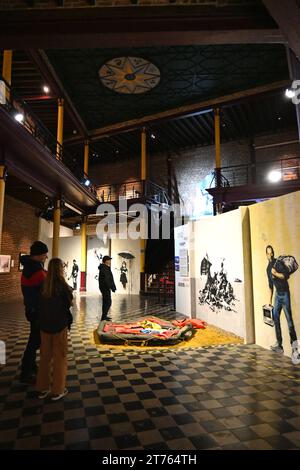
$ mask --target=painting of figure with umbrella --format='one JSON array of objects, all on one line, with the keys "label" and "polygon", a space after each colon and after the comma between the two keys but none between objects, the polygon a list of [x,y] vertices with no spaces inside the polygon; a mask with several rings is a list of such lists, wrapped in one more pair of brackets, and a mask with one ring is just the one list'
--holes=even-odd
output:
[{"label": "painting of figure with umbrella", "polygon": [[[120,282],[122,285],[124,290],[128,291],[128,293],[130,293],[132,289],[131,271],[132,265],[131,267],[132,261],[135,257],[130,251],[123,251],[119,253],[117,254],[119,255],[121,259],[121,263],[120,268],[116,268],[116,269],[120,270]],[[128,285],[128,290],[127,288]]]}]

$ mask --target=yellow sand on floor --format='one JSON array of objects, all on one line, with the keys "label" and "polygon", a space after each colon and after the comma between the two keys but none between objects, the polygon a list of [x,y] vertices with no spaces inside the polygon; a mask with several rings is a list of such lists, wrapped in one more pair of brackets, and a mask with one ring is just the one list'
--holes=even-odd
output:
[{"label": "yellow sand on floor", "polygon": [[189,340],[181,342],[175,345],[157,346],[144,346],[128,344],[117,345],[113,345],[106,343],[101,343],[96,330],[93,333],[94,344],[100,349],[118,349],[120,350],[129,348],[138,350],[174,348],[179,348],[211,346],[221,345],[228,344],[243,344],[244,342],[243,338],[242,338],[210,325],[207,325],[205,329],[196,330],[195,335]]}]

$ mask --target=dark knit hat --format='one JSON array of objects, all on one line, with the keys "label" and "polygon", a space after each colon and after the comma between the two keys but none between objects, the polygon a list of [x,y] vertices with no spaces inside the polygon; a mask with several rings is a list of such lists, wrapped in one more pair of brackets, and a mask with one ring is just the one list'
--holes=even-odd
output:
[{"label": "dark knit hat", "polygon": [[35,241],[32,245],[30,249],[30,255],[32,256],[36,256],[48,253],[48,248],[46,244],[40,241]]}]

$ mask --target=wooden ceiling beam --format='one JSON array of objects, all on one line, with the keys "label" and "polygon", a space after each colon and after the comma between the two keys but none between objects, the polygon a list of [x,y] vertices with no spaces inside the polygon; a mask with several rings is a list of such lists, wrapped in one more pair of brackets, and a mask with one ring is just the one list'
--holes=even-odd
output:
[{"label": "wooden ceiling beam", "polygon": [[0,12],[1,29],[0,34],[0,48],[19,49],[40,47],[44,49],[55,48],[134,47],[180,45],[262,43],[282,43],[284,40],[277,26],[264,7],[259,5],[239,6],[225,6],[218,8],[211,5],[187,5],[165,6],[158,6],[119,7],[67,8],[16,10],[4,10]]},{"label": "wooden ceiling beam", "polygon": [[40,72],[44,79],[50,88],[52,94],[57,96],[57,98],[63,98],[65,102],[65,107],[67,111],[70,118],[74,124],[84,141],[87,136],[87,130],[85,125],[79,114],[76,109],[71,99],[66,91],[49,61],[44,51],[40,50],[28,50],[27,53],[31,61],[33,62]]},{"label": "wooden ceiling beam", "polygon": [[[241,101],[250,99],[255,96],[267,95],[284,89],[291,84],[289,80],[284,80],[282,81],[276,82],[237,92],[217,98],[207,100],[179,107],[173,109],[131,120],[118,123],[89,131],[88,134],[88,139],[93,142],[112,135],[132,131],[137,129],[173,119],[183,117],[193,116],[209,111],[215,107],[221,107],[228,106]],[[66,139],[64,143],[72,145],[77,144],[83,141],[83,139],[77,136],[77,137]]]},{"label": "wooden ceiling beam", "polygon": [[288,0],[288,2],[280,0],[263,0],[263,3],[278,25],[290,47],[294,52],[300,60],[300,31],[299,27],[300,23],[300,6],[299,1],[295,0]]}]

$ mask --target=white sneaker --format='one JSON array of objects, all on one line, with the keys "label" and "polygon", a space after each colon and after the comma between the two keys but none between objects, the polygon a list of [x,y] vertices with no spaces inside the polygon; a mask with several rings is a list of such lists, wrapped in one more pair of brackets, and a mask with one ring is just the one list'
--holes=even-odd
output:
[{"label": "white sneaker", "polygon": [[297,348],[296,348],[292,350],[292,354],[291,359],[293,364],[296,365],[300,364],[300,356],[299,352]]},{"label": "white sneaker", "polygon": [[56,401],[61,399],[62,398],[67,395],[68,391],[66,388],[63,393],[57,395],[53,395],[51,399],[52,401]]},{"label": "white sneaker", "polygon": [[41,391],[38,396],[39,399],[45,399],[48,395],[49,397],[50,392],[50,388],[49,390]]},{"label": "white sneaker", "polygon": [[282,346],[278,344],[278,343],[277,341],[274,345],[270,346],[270,349],[274,352],[278,353],[283,354],[284,351]]}]

